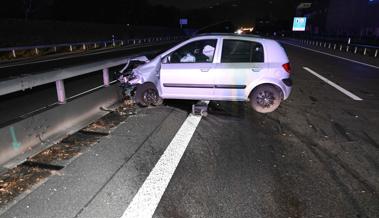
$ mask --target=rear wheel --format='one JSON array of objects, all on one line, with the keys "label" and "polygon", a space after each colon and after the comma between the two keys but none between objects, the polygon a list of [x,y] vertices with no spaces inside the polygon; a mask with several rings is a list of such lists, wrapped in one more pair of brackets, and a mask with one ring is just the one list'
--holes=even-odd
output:
[{"label": "rear wheel", "polygon": [[256,111],[260,113],[268,113],[272,112],[278,108],[281,102],[281,93],[280,89],[272,85],[266,84],[256,87],[253,91],[253,92],[250,97],[250,103],[252,108]]},{"label": "rear wheel", "polygon": [[145,107],[151,105],[157,106],[162,104],[163,103],[163,99],[160,97],[158,92],[156,88],[153,84],[149,83],[145,83],[145,84],[140,85],[137,87],[135,96],[136,98],[136,102],[140,105]]}]

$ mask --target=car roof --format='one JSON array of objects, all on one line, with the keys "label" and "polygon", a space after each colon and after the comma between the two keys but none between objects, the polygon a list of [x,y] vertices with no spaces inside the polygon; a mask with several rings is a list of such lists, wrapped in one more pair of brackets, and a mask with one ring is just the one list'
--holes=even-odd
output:
[{"label": "car roof", "polygon": [[249,34],[245,34],[227,33],[207,33],[203,34],[195,35],[192,39],[202,38],[213,37],[218,37],[226,39],[234,39],[254,41],[262,43],[266,42],[275,41],[270,39],[264,38],[258,35]]},{"label": "car roof", "polygon": [[221,36],[242,37],[258,38],[262,38],[261,36],[252,34],[244,34],[228,33],[202,33],[204,34],[199,34],[194,36],[194,37],[203,36]]}]

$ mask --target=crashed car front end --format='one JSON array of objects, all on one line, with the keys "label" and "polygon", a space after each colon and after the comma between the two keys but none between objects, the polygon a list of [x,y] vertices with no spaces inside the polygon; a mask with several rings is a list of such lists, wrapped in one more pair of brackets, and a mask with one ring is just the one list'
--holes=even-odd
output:
[{"label": "crashed car front end", "polygon": [[119,73],[118,81],[119,81],[122,88],[125,96],[134,96],[135,91],[137,86],[144,83],[149,82],[153,83],[154,85],[158,84],[159,77],[160,63],[160,58],[158,57],[150,61],[144,56],[133,58],[134,59],[129,59],[125,66]]}]

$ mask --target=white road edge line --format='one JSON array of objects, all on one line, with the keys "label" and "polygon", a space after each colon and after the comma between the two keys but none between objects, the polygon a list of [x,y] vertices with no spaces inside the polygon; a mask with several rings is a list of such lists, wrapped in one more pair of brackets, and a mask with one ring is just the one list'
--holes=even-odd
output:
[{"label": "white road edge line", "polygon": [[322,54],[333,57],[348,61],[362,65],[373,68],[378,69],[379,69],[379,66],[377,66],[373,65],[358,61],[350,59],[335,55],[320,51],[305,47],[301,46],[286,42],[282,41],[280,41],[286,44],[301,48],[307,50]]},{"label": "white road edge line", "polygon": [[314,71],[307,67],[303,67],[303,69],[307,71],[317,77],[325,82],[338,90],[344,94],[348,96],[354,100],[358,101],[362,101],[363,99],[350,92],[338,85],[331,81],[320,75]]},{"label": "white road edge line", "polygon": [[[185,121],[154,167],[123,214],[121,218],[151,218],[153,215],[169,183],[185,151],[202,117],[190,114]],[[209,101],[206,102],[208,105]]]}]

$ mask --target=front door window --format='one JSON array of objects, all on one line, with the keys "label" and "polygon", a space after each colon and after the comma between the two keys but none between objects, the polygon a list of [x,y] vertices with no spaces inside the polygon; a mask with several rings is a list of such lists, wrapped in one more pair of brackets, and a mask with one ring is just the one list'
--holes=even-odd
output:
[{"label": "front door window", "polygon": [[195,41],[185,45],[182,47],[171,53],[168,57],[168,63],[173,63],[171,64],[180,63],[212,63],[215,51],[217,40],[215,39],[211,39],[213,40],[203,40]]}]

